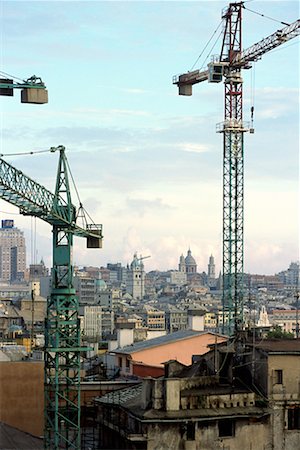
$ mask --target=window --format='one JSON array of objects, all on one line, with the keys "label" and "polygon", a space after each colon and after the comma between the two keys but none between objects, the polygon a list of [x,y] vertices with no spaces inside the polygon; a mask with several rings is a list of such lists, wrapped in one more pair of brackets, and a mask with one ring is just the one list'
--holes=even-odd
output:
[{"label": "window", "polygon": [[283,382],[283,371],[281,370],[275,370],[275,384],[282,384]]},{"label": "window", "polygon": [[119,362],[119,367],[122,368],[122,357],[120,357],[118,358]]},{"label": "window", "polygon": [[223,419],[225,420],[220,420],[218,423],[219,437],[230,437],[234,436],[235,430],[235,423],[233,420],[229,419]]},{"label": "window", "polygon": [[300,407],[296,407],[294,408],[288,409],[288,429],[291,430],[300,429]]},{"label": "window", "polygon": [[188,422],[186,428],[186,439],[189,440],[195,440],[195,423],[193,422]]}]

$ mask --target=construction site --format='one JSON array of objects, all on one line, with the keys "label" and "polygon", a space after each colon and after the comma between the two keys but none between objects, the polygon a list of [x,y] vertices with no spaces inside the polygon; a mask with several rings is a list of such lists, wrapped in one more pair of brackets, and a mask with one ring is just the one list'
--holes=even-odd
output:
[{"label": "construction site", "polygon": [[[175,328],[173,333],[159,333],[162,317],[154,307],[141,309],[147,285],[143,261],[151,256],[134,255],[131,265],[127,265],[127,277],[133,275],[130,286],[135,313],[142,317],[140,325],[119,315],[117,320],[112,319],[106,341],[102,338],[92,339],[82,332],[82,312],[78,299],[79,288],[74,283],[77,258],[74,237],[85,238],[87,253],[98,252],[109,243],[102,225],[94,222],[81,202],[68,159],[68,143],[29,153],[53,153],[58,160],[54,191],[49,190],[43,180],[36,181],[19,168],[7,161],[5,149],[0,159],[0,198],[17,209],[20,215],[36,218],[50,225],[52,240],[52,263],[47,300],[43,303],[38,289],[31,286],[28,314],[28,354],[20,359],[0,359],[0,446],[3,450],[44,449],[88,450],[107,449],[158,450],[241,450],[292,450],[300,448],[300,344],[298,306],[299,294],[299,277],[291,283],[290,294],[294,302],[292,336],[282,333],[279,339],[272,338],[272,330],[262,311],[259,324],[248,322],[251,289],[246,293],[244,212],[245,182],[244,157],[254,131],[254,104],[250,104],[250,121],[244,120],[243,74],[257,63],[264,65],[264,55],[290,42],[300,34],[300,19],[291,23],[281,22],[280,28],[247,48],[243,47],[243,35],[248,31],[243,22],[243,15],[247,13],[248,2],[237,2],[226,5],[221,14],[221,25],[217,29],[221,46],[205,67],[174,76],[172,83],[180,96],[192,96],[198,83],[223,84],[223,121],[217,124],[216,130],[222,137],[223,145],[218,157],[222,168],[222,262],[220,280],[220,313],[214,329],[205,324],[205,306],[187,309],[185,329]],[[38,76],[19,81],[0,71],[0,96],[12,97],[15,91],[21,90],[20,115],[25,104],[34,104],[43,116],[43,106],[55,95]],[[145,314],[149,314],[147,339],[141,337]],[[186,257],[187,267],[195,267],[190,248]],[[19,322],[14,320],[12,330],[16,335]],[[196,268],[185,276],[190,279],[195,276]],[[96,276],[101,299],[100,275]],[[38,335],[43,337],[43,344],[37,345]],[[94,319],[98,313],[96,309],[89,312]],[[44,307],[45,320],[41,326],[42,312]],[[2,350],[9,345],[3,338]],[[212,282],[211,293],[218,289]],[[217,35],[215,31],[208,43]],[[108,295],[105,301],[113,302]],[[73,191],[78,198],[73,201]],[[210,9],[218,7],[212,3]],[[209,271],[215,277],[214,269]]]}]

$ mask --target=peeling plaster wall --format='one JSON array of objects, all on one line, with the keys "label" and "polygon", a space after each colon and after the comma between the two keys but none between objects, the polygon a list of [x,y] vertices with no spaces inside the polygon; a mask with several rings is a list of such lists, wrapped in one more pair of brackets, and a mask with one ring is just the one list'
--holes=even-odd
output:
[{"label": "peeling plaster wall", "polygon": [[[236,422],[235,437],[228,437],[220,438],[218,435],[218,426],[217,422],[213,422],[206,425],[202,423],[196,424],[195,429],[195,441],[187,440],[183,429],[180,424],[168,425],[170,424],[163,424],[149,425],[148,430],[148,445],[147,450],[240,450],[272,450],[272,444],[268,423],[254,423],[247,420],[241,420]],[[286,450],[293,450],[298,447],[286,447]]]}]

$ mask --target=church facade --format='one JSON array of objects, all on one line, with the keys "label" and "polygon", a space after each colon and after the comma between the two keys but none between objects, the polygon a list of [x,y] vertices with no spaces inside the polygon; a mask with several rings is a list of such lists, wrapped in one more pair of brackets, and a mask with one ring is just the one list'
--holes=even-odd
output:
[{"label": "church facade", "polygon": [[194,258],[190,249],[189,249],[185,258],[182,253],[181,257],[180,255],[179,264],[179,271],[188,274],[193,274],[197,273],[197,264]]}]

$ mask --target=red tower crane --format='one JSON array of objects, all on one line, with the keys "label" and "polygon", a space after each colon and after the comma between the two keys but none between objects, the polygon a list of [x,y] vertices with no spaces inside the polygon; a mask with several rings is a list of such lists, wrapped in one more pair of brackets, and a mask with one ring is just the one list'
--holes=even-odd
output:
[{"label": "red tower crane", "polygon": [[293,22],[245,50],[242,49],[242,11],[244,7],[244,2],[231,3],[222,13],[222,18],[225,22],[224,32],[220,56],[209,63],[206,71],[197,70],[173,77],[173,83],[179,87],[179,95],[192,96],[192,85],[207,80],[212,83],[220,83],[224,78],[224,121],[217,125],[217,132],[223,133],[223,299],[223,330],[231,334],[242,326],[243,320],[243,284],[244,262],[244,133],[255,131],[243,119],[243,88],[242,69],[251,69],[251,63],[261,58],[264,54],[299,35],[300,31],[300,20]]}]

